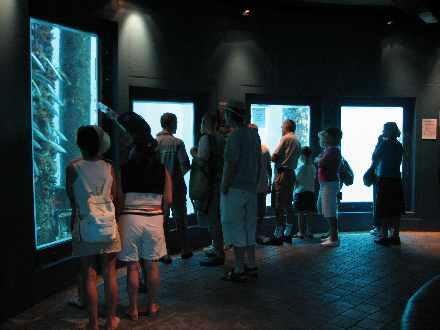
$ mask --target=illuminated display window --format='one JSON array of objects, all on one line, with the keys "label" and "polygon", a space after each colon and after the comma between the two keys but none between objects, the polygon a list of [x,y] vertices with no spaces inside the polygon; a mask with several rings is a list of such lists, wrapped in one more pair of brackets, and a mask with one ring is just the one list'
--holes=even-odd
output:
[{"label": "illuminated display window", "polygon": [[[354,182],[352,186],[345,186],[342,188],[343,196],[342,202],[346,203],[367,202],[372,202],[373,198],[372,191],[372,187],[366,187],[363,182],[363,176],[365,172],[371,164],[371,157],[379,137],[382,133],[384,123],[389,122],[395,122],[403,133],[403,107],[393,107],[343,106],[341,109],[341,128],[343,132],[343,137],[341,147],[343,156],[351,166],[354,173]],[[399,140],[402,142],[403,134]]]}]

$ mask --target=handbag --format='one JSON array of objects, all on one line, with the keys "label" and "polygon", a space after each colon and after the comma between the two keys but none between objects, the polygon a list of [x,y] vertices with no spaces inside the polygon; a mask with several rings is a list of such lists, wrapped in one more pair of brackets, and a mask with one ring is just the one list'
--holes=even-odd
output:
[{"label": "handbag", "polygon": [[354,180],[354,175],[353,171],[348,163],[345,158],[342,158],[341,162],[340,173],[340,180],[344,185],[349,186],[353,184]]},{"label": "handbag", "polygon": [[191,165],[191,170],[189,184],[189,195],[191,200],[199,201],[205,199],[209,192],[209,173],[208,162],[199,158],[194,158]]},{"label": "handbag", "polygon": [[363,176],[363,181],[365,186],[369,187],[374,184],[377,180],[377,177],[375,173],[375,168],[372,164],[367,170]]},{"label": "handbag", "polygon": [[81,240],[90,243],[110,243],[116,239],[117,231],[117,227],[115,213],[115,208],[110,195],[106,193],[109,191],[112,178],[110,165],[109,168],[109,174],[104,184],[100,194],[94,194],[91,189],[80,168],[76,165],[76,171],[88,195],[88,199],[84,208],[80,210],[79,221],[79,231]]}]

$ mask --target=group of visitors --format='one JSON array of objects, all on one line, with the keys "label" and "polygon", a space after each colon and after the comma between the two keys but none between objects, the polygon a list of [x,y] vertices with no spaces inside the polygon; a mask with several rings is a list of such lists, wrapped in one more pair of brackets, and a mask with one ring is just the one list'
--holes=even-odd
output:
[{"label": "group of visitors", "polygon": [[[101,264],[104,279],[106,302],[106,329],[116,329],[120,321],[116,314],[118,295],[116,276],[116,259],[127,263],[127,288],[129,299],[127,317],[136,321],[141,313],[155,318],[160,309],[157,299],[160,282],[159,262],[171,263],[166,242],[170,212],[176,223],[182,260],[193,256],[187,233],[186,185],[183,176],[192,169],[183,141],[174,136],[178,125],[176,115],[165,113],[160,120],[163,131],[154,138],[148,123],[133,112],[119,115],[117,121],[132,138],[127,160],[120,167],[120,179],[112,165],[103,159],[103,154],[110,148],[110,139],[102,129],[96,126],[84,126],[78,130],[77,141],[82,157],[71,162],[66,170],[67,193],[72,205],[73,255],[80,257],[82,286],[85,294],[89,316],[89,329],[98,329],[97,263]],[[338,195],[341,187],[340,174],[343,161],[340,149],[342,133],[338,128],[330,128],[318,133],[322,151],[314,160],[310,147],[302,147],[295,133],[297,124],[289,118],[283,122],[281,140],[272,155],[260,139],[257,127],[248,123],[245,107],[232,102],[224,108],[225,129],[219,132],[217,115],[208,113],[203,116],[201,124],[201,137],[197,147],[190,150],[194,162],[205,163],[209,171],[209,192],[203,200],[194,201],[199,224],[208,226],[214,247],[200,266],[219,266],[225,264],[225,247],[233,247],[234,267],[223,275],[223,280],[239,283],[259,276],[255,256],[256,241],[277,246],[295,237],[303,239],[313,238],[309,216],[317,210],[328,222],[329,230],[321,242],[322,247],[339,247],[337,215]],[[398,242],[398,215],[401,205],[395,202],[391,211],[386,209],[396,193],[401,193],[400,171],[394,164],[402,155],[401,146],[395,138],[397,133],[386,125],[383,136],[374,153],[372,167],[377,175],[375,208],[377,217],[381,219],[379,244]],[[271,237],[264,236],[263,223],[266,207],[266,196],[270,193],[277,224]],[[138,302],[138,294],[142,281],[147,286],[146,302],[140,306]],[[298,218],[298,233],[293,233],[295,211]],[[316,178],[319,183],[319,194],[315,204],[315,192]],[[271,162],[275,165],[273,184]],[[392,237],[388,238],[388,228],[392,228]]]}]

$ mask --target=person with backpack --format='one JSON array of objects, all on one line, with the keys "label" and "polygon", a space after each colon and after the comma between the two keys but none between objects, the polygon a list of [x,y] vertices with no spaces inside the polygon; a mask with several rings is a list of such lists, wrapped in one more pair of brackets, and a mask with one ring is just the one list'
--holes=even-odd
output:
[{"label": "person with backpack", "polygon": [[321,246],[326,247],[337,247],[340,243],[338,232],[337,205],[338,205],[338,194],[340,190],[340,179],[339,175],[342,159],[340,147],[340,143],[342,138],[342,131],[338,128],[329,128],[319,133],[319,139],[321,147],[325,150],[315,159],[315,163],[318,167],[318,178],[320,187],[319,192],[317,205],[318,213],[325,218],[329,225],[329,235],[321,241]]},{"label": "person with backpack", "polygon": [[[271,237],[264,234],[264,222],[267,208],[266,203],[267,195],[270,194],[271,190],[272,175],[271,158],[270,150],[266,144],[261,143],[260,173],[257,190],[257,228],[256,239],[259,244],[266,244],[271,241]],[[258,130],[258,126],[254,124],[250,124],[249,127]]]},{"label": "person with backpack", "polygon": [[[171,176],[166,168],[161,162],[160,155],[157,149],[158,142],[152,137],[150,126],[140,116],[131,112],[119,116],[118,121],[125,126],[132,137],[133,143],[130,149],[128,160],[121,168],[121,174],[122,190],[124,194],[124,206],[121,213],[122,250],[118,256],[119,260],[127,263],[127,287],[129,299],[129,307],[127,314],[130,319],[137,320],[140,313],[145,312],[151,316],[155,316],[159,311],[159,306],[157,301],[160,282],[159,260],[167,254],[167,250],[163,226],[164,216],[172,203],[173,198],[172,191],[172,181]],[[147,285],[147,299],[145,308],[139,308],[138,303],[139,277],[139,263],[143,265],[144,281]]]},{"label": "person with backpack", "polygon": [[82,157],[70,162],[66,169],[66,191],[72,207],[72,240],[73,256],[80,258],[81,270],[87,301],[89,320],[88,329],[98,330],[98,310],[97,273],[97,264],[101,263],[105,285],[106,317],[106,329],[116,329],[120,321],[116,314],[116,310],[118,299],[118,287],[116,277],[116,255],[121,249],[121,245],[116,218],[118,207],[118,183],[112,165],[102,159],[102,155],[110,148],[110,140],[107,134],[98,126],[81,126],[77,132],[77,144],[81,152]]},{"label": "person with backpack", "polygon": [[[210,233],[213,245],[213,254],[207,255],[207,259],[200,262],[200,265],[206,267],[223,265],[225,261],[225,257],[223,235],[220,217],[220,187],[223,163],[224,137],[217,132],[217,117],[215,113],[207,113],[202,117],[201,128],[201,137],[199,141],[198,148],[191,149],[191,154],[194,158],[193,163],[197,161],[201,162],[206,174],[202,182],[197,182],[197,184],[206,186],[203,190],[208,192],[200,199],[195,201],[199,223],[207,225]],[[190,182],[190,190],[193,188]]]}]

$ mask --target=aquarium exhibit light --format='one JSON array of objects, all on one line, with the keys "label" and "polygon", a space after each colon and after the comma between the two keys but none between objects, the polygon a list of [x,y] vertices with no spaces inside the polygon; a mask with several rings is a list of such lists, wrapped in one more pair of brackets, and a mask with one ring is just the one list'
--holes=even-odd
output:
[{"label": "aquarium exhibit light", "polygon": [[438,19],[437,18],[431,11],[427,10],[422,10],[418,15],[419,17],[424,23],[429,24],[433,24],[438,23]]}]

